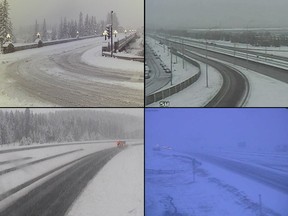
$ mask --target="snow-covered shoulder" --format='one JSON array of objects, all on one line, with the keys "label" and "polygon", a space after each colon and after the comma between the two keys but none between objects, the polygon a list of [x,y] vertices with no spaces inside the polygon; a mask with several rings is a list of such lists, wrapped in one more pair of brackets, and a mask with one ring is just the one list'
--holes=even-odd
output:
[{"label": "snow-covered shoulder", "polygon": [[136,216],[140,216],[144,215],[144,173],[143,169],[144,165],[144,148],[142,144],[141,146],[128,147],[128,149],[120,153],[104,166],[104,168],[91,180],[89,184],[76,201],[66,216],[93,216],[98,215],[121,216],[127,216],[131,215]]},{"label": "snow-covered shoulder", "polygon": [[102,47],[98,46],[87,51],[82,55],[81,60],[82,62],[91,66],[93,66],[103,68],[116,69],[120,69],[123,71],[130,71],[134,72],[141,73],[143,74],[144,68],[144,64],[140,62],[120,59],[107,57],[103,57],[102,54]]}]

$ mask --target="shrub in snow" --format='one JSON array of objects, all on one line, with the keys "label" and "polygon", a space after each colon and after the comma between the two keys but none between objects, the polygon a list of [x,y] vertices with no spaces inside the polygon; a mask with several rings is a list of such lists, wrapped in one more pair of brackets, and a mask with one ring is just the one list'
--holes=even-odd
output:
[{"label": "shrub in snow", "polygon": [[29,136],[28,138],[24,137],[23,137],[20,142],[20,146],[27,145],[31,145],[32,144],[32,140]]}]

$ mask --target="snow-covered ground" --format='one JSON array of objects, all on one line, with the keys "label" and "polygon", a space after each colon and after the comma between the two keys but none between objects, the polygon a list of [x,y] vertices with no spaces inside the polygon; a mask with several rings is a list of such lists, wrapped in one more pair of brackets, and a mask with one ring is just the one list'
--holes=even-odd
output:
[{"label": "snow-covered ground", "polygon": [[143,74],[143,70],[144,64],[140,62],[123,60],[115,58],[105,57],[102,56],[102,48],[103,47],[99,46],[85,52],[82,56],[82,61],[87,64],[97,67],[108,68],[127,71],[131,71]]},{"label": "snow-covered ground", "polygon": [[[146,158],[145,163],[146,167],[145,186],[145,210],[147,215],[183,215],[192,216],[197,215],[206,216],[218,216],[222,215],[231,216],[250,216],[260,215],[260,212],[267,216],[273,215],[274,216],[278,215],[287,216],[287,210],[288,194],[273,189],[256,181],[206,162],[199,160],[200,164],[197,163],[195,181],[193,180],[192,155],[184,154],[171,150],[152,151],[146,148]],[[260,209],[259,198],[261,194],[262,207]]]},{"label": "snow-covered ground", "polygon": [[[7,54],[0,54],[0,105],[9,107],[10,106],[19,106],[23,107],[40,106],[50,107],[56,105],[33,97],[18,89],[20,87],[15,86],[15,81],[8,77],[6,70],[7,66],[20,61],[24,61],[29,62],[35,59],[42,57],[44,58],[48,56],[52,58],[51,65],[47,65],[48,63],[43,64],[41,69],[47,72],[51,76],[61,76],[61,78],[74,79],[76,77],[71,77],[71,73],[64,70],[52,62],[53,58],[63,54],[68,53],[81,48],[86,48],[93,47],[83,54],[82,58],[85,63],[99,68],[110,69],[115,69],[125,71],[131,71],[135,72],[135,76],[131,76],[131,80],[142,79],[143,81],[144,72],[144,67],[143,63],[123,60],[106,58],[102,57],[100,51],[105,38],[101,37],[96,37],[98,38],[93,38],[54,45],[38,48],[25,50]],[[132,82],[124,82],[119,84],[128,87],[126,86],[136,89],[143,89],[143,84]],[[121,39],[125,37],[124,33],[117,36]]]},{"label": "snow-covered ground", "polygon": [[[244,74],[247,78],[249,82],[250,89],[249,90],[249,94],[244,106],[249,107],[284,107],[288,106],[288,94],[283,93],[288,91],[288,85],[281,81],[275,79],[258,73],[254,71],[248,70],[246,68],[228,63],[224,61],[221,61],[215,58],[209,58],[218,61],[238,70]],[[196,53],[199,55],[201,54]]]},{"label": "snow-covered ground", "polygon": [[[198,61],[200,65],[202,73],[201,74],[198,81],[197,81],[190,86],[183,90],[171,96],[164,99],[165,101],[169,101],[171,107],[202,107],[206,105],[217,93],[220,89],[223,83],[223,79],[220,73],[214,68],[210,66],[208,66],[208,89],[206,86],[206,64],[203,63]],[[150,107],[159,107],[159,102],[155,102],[147,106]]]},{"label": "snow-covered ground", "polygon": [[143,56],[144,54],[144,35],[141,35],[141,37],[137,38],[136,41],[131,43],[127,46],[125,54],[127,51],[127,53],[132,55],[133,56]]},{"label": "snow-covered ground", "polygon": [[86,188],[75,202],[73,206],[68,213],[67,216],[94,216],[98,215],[100,216],[104,215],[115,216],[126,216],[130,215],[137,216],[144,216],[144,149],[142,145],[138,146],[130,147],[113,158],[97,175],[97,177],[91,180]]},{"label": "snow-covered ground", "polygon": [[[191,107],[202,107],[206,105],[217,93],[220,89],[223,83],[223,79],[220,73],[214,68],[208,65],[208,89],[206,86],[206,64],[199,61],[193,60],[199,63],[202,71],[200,78],[194,83],[190,86],[183,90],[169,97],[165,98],[165,101],[169,101],[171,107],[180,107],[184,106]],[[172,64],[176,71],[173,71],[173,84],[175,85],[185,80],[192,76],[198,72],[198,68],[191,64],[185,61],[183,71],[183,61],[181,57],[177,57],[177,64]],[[161,45],[160,46],[159,42],[149,37],[148,41],[151,47],[160,55],[163,62],[169,65],[171,59],[164,50],[167,50],[167,46]],[[148,107],[159,107],[159,101],[148,105]],[[172,85],[169,84],[161,89],[162,90],[168,88]],[[176,58],[174,57],[173,61],[176,61]]]},{"label": "snow-covered ground", "polygon": [[[248,55],[248,59],[251,61],[259,62],[276,67],[287,69],[288,65],[287,61],[273,59],[268,57],[267,58],[258,56],[259,55],[249,53]],[[245,59],[247,58],[247,54],[245,52],[240,52],[238,51],[234,52],[234,50],[224,48],[215,46],[215,45],[208,44],[207,47],[208,50],[215,51],[217,52],[226,54],[240,58]],[[197,40],[184,37],[180,37],[181,40],[181,38],[185,39],[184,45],[185,44],[193,44],[193,46],[198,47],[204,49],[206,49],[206,45],[198,42],[202,42],[206,43],[206,40]],[[238,46],[237,45],[241,47],[247,49],[247,44],[245,48],[245,44],[235,44],[236,48]],[[255,48],[254,47],[248,44],[248,49],[252,50]],[[177,42],[179,42],[179,40],[174,38],[175,39],[168,39]],[[207,43],[213,43],[213,41],[207,40]],[[258,49],[262,52],[263,50],[265,53],[265,49]],[[282,48],[285,50],[286,48],[287,47]],[[161,38],[165,39],[164,37]],[[275,54],[275,51],[271,51],[274,52]]]},{"label": "snow-covered ground", "polygon": [[[181,58],[176,56],[172,55],[172,64],[173,75],[172,82],[173,86],[178,84],[198,73],[198,68],[190,63],[186,62],[184,62],[184,69],[183,66],[183,62]],[[165,65],[170,69],[171,65],[171,61],[170,50],[169,52],[167,46],[163,44],[163,45],[159,44],[159,42],[152,38],[148,37],[149,38],[146,38],[148,44],[157,54]],[[171,87],[171,86],[170,82],[167,86],[163,87],[160,91],[167,88]]]},{"label": "snow-covered ground", "polygon": [[[1,175],[0,182],[0,196],[6,192],[28,181],[56,168],[87,155],[101,150],[117,146],[115,141],[105,141],[101,142],[96,141],[94,144],[90,143],[84,144],[61,146],[26,150],[7,153],[1,153],[1,162],[26,158],[28,157],[28,159],[4,164],[0,164],[0,172],[13,167],[18,167],[19,169]],[[0,202],[0,209],[1,209],[25,194],[37,186],[44,181],[50,178],[55,175],[62,170],[62,171],[70,166],[66,166],[66,167],[39,180],[25,188],[8,197]],[[68,152],[68,154],[57,157],[31,165],[27,166],[23,166],[24,164],[55,155]],[[127,144],[131,145],[139,143],[139,140],[128,140]],[[15,147],[11,147],[10,149],[15,149]],[[10,148],[5,148],[6,150]]]}]

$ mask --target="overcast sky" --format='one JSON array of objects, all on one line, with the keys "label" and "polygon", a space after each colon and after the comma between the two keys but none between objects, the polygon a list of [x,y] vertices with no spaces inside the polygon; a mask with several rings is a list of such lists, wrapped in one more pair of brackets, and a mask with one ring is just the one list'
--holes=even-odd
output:
[{"label": "overcast sky", "polygon": [[246,142],[249,149],[254,149],[271,150],[277,145],[287,144],[288,136],[288,109],[245,109],[241,108],[223,109],[196,109],[146,109],[145,120],[145,141],[148,152],[155,144],[163,145],[169,145],[176,149],[192,150],[197,146],[205,146],[212,148],[219,145],[225,149],[235,148],[239,142]]},{"label": "overcast sky", "polygon": [[239,28],[254,27],[287,27],[288,13],[287,14],[288,4],[288,0],[176,0],[146,0],[146,27],[178,28],[182,28],[186,29],[192,27],[212,28],[217,27],[228,28],[235,27]]},{"label": "overcast sky", "polygon": [[36,19],[38,19],[38,22],[42,24],[45,17],[47,23],[56,23],[60,22],[61,16],[64,17],[65,16],[70,19],[78,19],[80,11],[91,16],[96,16],[97,22],[101,20],[106,20],[107,13],[112,10],[116,12],[121,26],[127,28],[131,27],[135,28],[144,26],[144,4],[143,0],[7,0],[10,4],[10,12],[13,23],[16,28],[20,25],[34,24]]}]

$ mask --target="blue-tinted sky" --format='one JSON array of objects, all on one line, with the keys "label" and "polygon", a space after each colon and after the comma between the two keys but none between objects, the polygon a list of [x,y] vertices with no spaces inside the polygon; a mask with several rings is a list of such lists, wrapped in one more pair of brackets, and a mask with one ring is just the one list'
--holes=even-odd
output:
[{"label": "blue-tinted sky", "polygon": [[277,145],[288,144],[288,109],[212,109],[163,109],[146,109],[145,124],[146,132],[145,141],[147,150],[156,144],[165,145],[169,145],[175,148],[191,150],[202,145],[211,148],[218,146],[229,149],[236,149],[238,142],[246,142],[247,148],[254,151],[259,149],[266,150],[271,150]]}]

